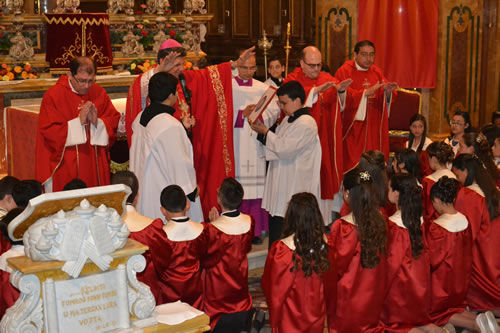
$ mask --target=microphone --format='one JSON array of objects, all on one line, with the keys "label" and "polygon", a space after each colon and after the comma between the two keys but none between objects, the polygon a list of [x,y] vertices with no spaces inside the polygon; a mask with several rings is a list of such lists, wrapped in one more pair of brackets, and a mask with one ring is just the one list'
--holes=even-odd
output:
[{"label": "microphone", "polygon": [[180,73],[178,79],[179,77],[179,82],[181,86],[183,93],[185,97],[186,101],[189,106],[191,106],[191,100],[192,94],[191,90],[187,88],[186,82],[184,74]]}]

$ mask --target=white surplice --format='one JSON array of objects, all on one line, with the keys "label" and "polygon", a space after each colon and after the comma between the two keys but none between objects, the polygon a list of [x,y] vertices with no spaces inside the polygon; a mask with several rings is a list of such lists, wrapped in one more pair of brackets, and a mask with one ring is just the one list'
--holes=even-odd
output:
[{"label": "white surplice", "polygon": [[284,217],[289,201],[294,194],[301,192],[310,192],[320,199],[320,182],[321,148],[316,121],[309,115],[305,114],[300,116],[292,122],[288,122],[289,117],[285,117],[277,128],[276,133],[268,132],[266,140],[266,159],[270,161],[262,203],[262,207],[272,215]]},{"label": "white surplice", "polygon": [[[179,185],[187,195],[197,189],[196,175],[193,162],[193,149],[182,124],[175,118],[167,113],[161,113],[149,121],[146,128],[139,123],[143,112],[137,115],[132,125],[133,133],[130,154],[130,170],[134,172],[139,181],[139,197],[137,209],[142,215],[152,218],[158,218],[162,216],[160,209],[160,193],[166,186],[174,184]],[[195,202],[191,202],[191,207],[188,214],[191,219],[198,222],[204,221],[199,195]]]},{"label": "white surplice", "polygon": [[[240,86],[233,77],[232,87],[233,91],[233,136],[234,148],[235,170],[235,179],[242,184],[244,191],[244,198],[245,200],[262,198],[264,187],[266,171],[265,154],[261,144],[257,140],[257,134],[251,128],[247,120],[244,120],[243,128],[234,127],[238,117],[239,110],[243,110],[246,106],[257,103],[269,86],[257,80],[252,79],[252,86]],[[262,115],[264,123],[267,127],[272,126],[279,116],[280,112],[276,96],[270,102]]]}]

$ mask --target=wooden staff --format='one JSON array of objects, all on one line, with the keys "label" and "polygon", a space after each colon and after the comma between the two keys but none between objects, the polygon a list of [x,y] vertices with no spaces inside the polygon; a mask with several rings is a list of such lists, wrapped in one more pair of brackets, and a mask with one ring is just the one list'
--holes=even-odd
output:
[{"label": "wooden staff", "polygon": [[285,77],[288,73],[288,66],[289,54],[292,47],[291,47],[289,42],[290,34],[290,22],[288,22],[287,27],[287,34],[286,32],[287,38],[286,44],[284,47],[286,56],[285,69]]}]

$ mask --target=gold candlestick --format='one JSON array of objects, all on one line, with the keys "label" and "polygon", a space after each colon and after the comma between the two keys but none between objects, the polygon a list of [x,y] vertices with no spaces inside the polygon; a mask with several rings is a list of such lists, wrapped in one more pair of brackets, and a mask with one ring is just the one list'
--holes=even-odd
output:
[{"label": "gold candlestick", "polygon": [[287,31],[286,35],[287,35],[286,45],[284,47],[286,56],[285,69],[285,77],[288,73],[288,70],[289,54],[292,47],[291,47],[289,42],[290,34],[290,22],[288,22],[287,27]]},{"label": "gold candlestick", "polygon": [[259,40],[258,41],[258,47],[264,51],[265,67],[265,77],[267,81],[268,70],[267,72],[267,52],[270,48],[271,49],[273,41],[272,40],[268,40],[266,34],[265,29],[263,32],[263,37]]}]

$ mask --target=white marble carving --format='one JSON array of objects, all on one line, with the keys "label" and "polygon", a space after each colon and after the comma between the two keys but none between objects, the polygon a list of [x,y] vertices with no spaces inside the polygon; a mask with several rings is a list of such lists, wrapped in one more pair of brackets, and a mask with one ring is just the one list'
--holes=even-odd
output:
[{"label": "white marble carving", "polygon": [[17,270],[10,275],[10,281],[21,293],[15,304],[7,310],[0,323],[0,332],[4,333],[17,332],[37,333],[42,331],[43,323],[43,313],[42,302],[40,298],[40,281],[36,275],[24,275]]},{"label": "white marble carving", "polygon": [[34,261],[48,261],[55,260],[64,261],[63,271],[74,277],[78,277],[88,258],[102,270],[107,270],[112,260],[111,253],[125,245],[129,234],[127,227],[123,222],[115,209],[102,205],[96,209],[85,199],[81,201],[80,206],[68,212],[60,211],[56,214],[39,220],[27,229],[24,235],[25,252],[26,256]]},{"label": "white marble carving", "polygon": [[129,312],[134,315],[139,319],[144,319],[150,317],[156,305],[156,302],[151,292],[150,287],[143,283],[138,281],[136,275],[138,272],[142,272],[146,266],[146,259],[141,255],[137,255],[130,258],[127,263],[127,274],[129,286],[129,293],[128,297],[129,301]]}]

